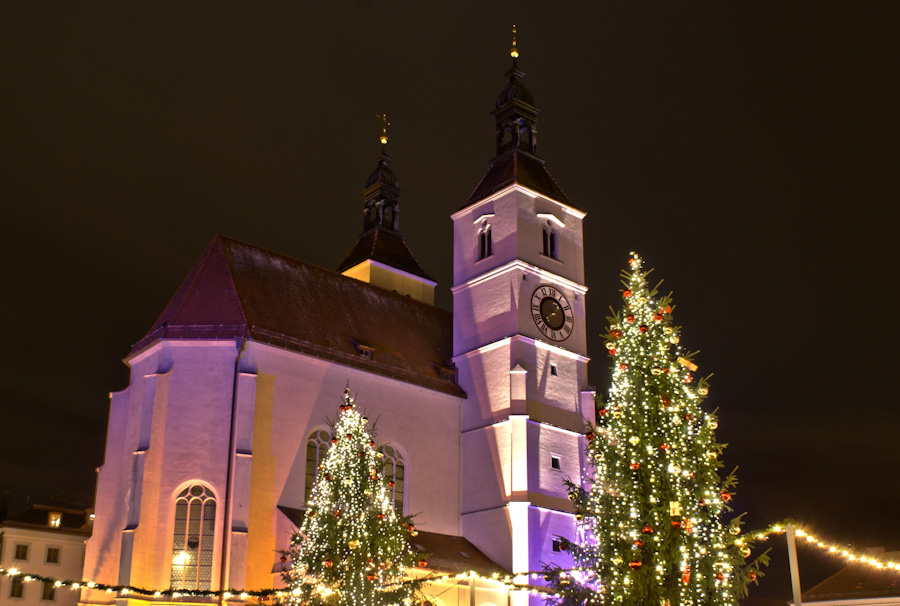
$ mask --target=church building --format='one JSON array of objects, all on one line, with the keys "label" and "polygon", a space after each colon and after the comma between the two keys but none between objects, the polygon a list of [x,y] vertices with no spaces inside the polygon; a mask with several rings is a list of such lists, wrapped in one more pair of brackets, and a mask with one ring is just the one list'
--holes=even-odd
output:
[{"label": "church building", "polygon": [[[593,393],[588,391],[582,218],[537,154],[537,108],[516,64],[515,47],[508,82],[496,100],[496,156],[473,192],[453,215],[452,313],[433,306],[435,284],[400,236],[400,185],[384,148],[363,190],[363,232],[336,272],[230,238],[216,235],[146,335],[125,358],[131,377],[126,389],[111,394],[105,459],[98,476],[93,533],[87,545],[83,578],[99,583],[157,590],[256,590],[283,586],[281,553],[300,521],[322,457],[331,444],[328,421],[335,418],[346,386],[375,426],[393,482],[394,506],[417,517],[413,547],[430,554],[427,569],[445,574],[474,570],[479,576],[457,581],[428,600],[438,606],[543,603],[542,598],[486,580],[492,573],[511,574],[522,584],[542,585],[541,563],[571,563],[556,536],[572,534],[574,518],[563,480],[581,478],[584,464],[584,419],[594,417]],[[146,604],[160,599],[137,594],[84,589],[81,604]],[[215,599],[180,597],[177,603],[209,603]]]}]

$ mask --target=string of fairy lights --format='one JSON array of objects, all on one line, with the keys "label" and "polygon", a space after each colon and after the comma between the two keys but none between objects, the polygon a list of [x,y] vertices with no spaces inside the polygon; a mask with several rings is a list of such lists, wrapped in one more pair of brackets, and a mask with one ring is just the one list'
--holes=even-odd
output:
[{"label": "string of fairy lights", "polygon": [[[202,590],[156,590],[124,585],[115,585],[83,580],[79,581],[58,579],[42,575],[29,573],[15,568],[0,568],[0,575],[17,578],[26,583],[31,582],[51,583],[54,587],[75,590],[89,589],[117,595],[121,597],[132,595],[172,598],[193,597],[214,597],[222,599],[274,598],[285,599],[289,597],[290,589],[239,590],[235,589],[214,591]],[[794,524],[794,534],[798,541],[821,550],[850,564],[863,565],[874,569],[886,571],[900,571],[900,559],[894,560],[872,556],[836,543],[829,542],[789,520],[770,525],[764,530],[750,532],[746,534],[760,541],[768,540],[771,536],[785,533],[789,524]],[[525,591],[535,594],[547,594],[547,588],[521,582],[521,578],[540,577],[544,572],[536,571],[511,575],[498,574],[483,575],[471,571],[457,574],[430,575],[427,580],[433,584],[451,581],[475,581],[500,583],[513,590]]]}]

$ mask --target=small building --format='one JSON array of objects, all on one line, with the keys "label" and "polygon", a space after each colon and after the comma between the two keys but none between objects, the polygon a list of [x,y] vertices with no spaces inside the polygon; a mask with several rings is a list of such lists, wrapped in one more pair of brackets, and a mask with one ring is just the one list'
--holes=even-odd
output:
[{"label": "small building", "polygon": [[0,568],[8,572],[0,577],[0,604],[47,606],[51,604],[59,606],[75,606],[79,597],[78,592],[56,587],[54,582],[32,577],[42,577],[60,580],[81,580],[85,554],[85,543],[91,534],[92,518],[91,510],[78,509],[53,505],[28,505],[22,512],[10,514],[0,522]]},{"label": "small building", "polygon": [[[870,564],[852,563],[802,594],[801,599],[802,603],[814,603],[818,606],[851,606],[900,605],[900,570],[887,568],[876,568]],[[900,561],[900,551],[884,553],[883,549],[878,553],[869,554],[883,561]]]}]

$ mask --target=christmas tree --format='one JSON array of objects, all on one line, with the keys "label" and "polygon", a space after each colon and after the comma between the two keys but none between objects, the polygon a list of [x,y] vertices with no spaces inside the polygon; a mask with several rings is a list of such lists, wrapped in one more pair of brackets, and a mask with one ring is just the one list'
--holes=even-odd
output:
[{"label": "christmas tree", "polygon": [[725,521],[736,480],[734,473],[720,479],[722,445],[715,440],[716,416],[701,409],[701,403],[708,393],[708,377],[697,380],[694,355],[681,350],[679,328],[673,324],[671,296],[657,298],[657,288],[649,288],[640,258],[632,252],[629,271],[622,272],[624,308],[611,317],[606,346],[613,361],[612,382],[606,404],[598,399],[596,419],[586,433],[589,468],[594,471],[585,484],[566,482],[576,509],[581,541],[562,540],[576,564],[571,571],[548,565],[544,575],[556,591],[558,604],[673,606],[736,604],[767,559],[765,554],[746,564],[753,544],[741,535],[740,517]]},{"label": "christmas tree", "polygon": [[291,567],[281,574],[291,590],[288,603],[292,605],[323,604],[338,606],[373,606],[400,604],[413,598],[424,579],[408,579],[408,568],[427,566],[423,556],[414,554],[407,539],[418,534],[409,516],[403,517],[397,513],[390,497],[393,480],[383,474],[383,455],[376,447],[372,433],[367,430],[368,420],[357,411],[348,387],[344,394],[339,416],[332,428],[332,445],[319,467],[306,515],[298,532],[293,535],[290,548],[283,554],[282,561],[291,560]]}]

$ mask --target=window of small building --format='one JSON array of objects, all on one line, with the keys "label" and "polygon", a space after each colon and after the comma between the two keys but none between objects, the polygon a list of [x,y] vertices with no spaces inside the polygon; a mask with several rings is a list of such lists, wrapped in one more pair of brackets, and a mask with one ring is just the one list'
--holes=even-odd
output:
[{"label": "window of small building", "polygon": [[551,468],[557,470],[561,470],[561,459],[559,455],[551,455],[550,460]]},{"label": "window of small building", "polygon": [[16,576],[11,579],[11,585],[9,597],[14,598],[24,598],[24,583],[21,577]]},{"label": "window of small building", "polygon": [[14,559],[17,560],[28,561],[28,544],[16,544],[15,549]]},{"label": "window of small building", "polygon": [[55,528],[59,528],[61,525],[62,517],[62,513],[58,512],[48,512],[48,526]]},{"label": "window of small building", "polygon": [[44,581],[42,584],[42,594],[41,601],[50,601],[55,600],[55,596],[56,590],[54,583],[51,581]]},{"label": "window of small building", "polygon": [[57,564],[60,562],[60,547],[48,547],[46,557],[46,563]]}]

